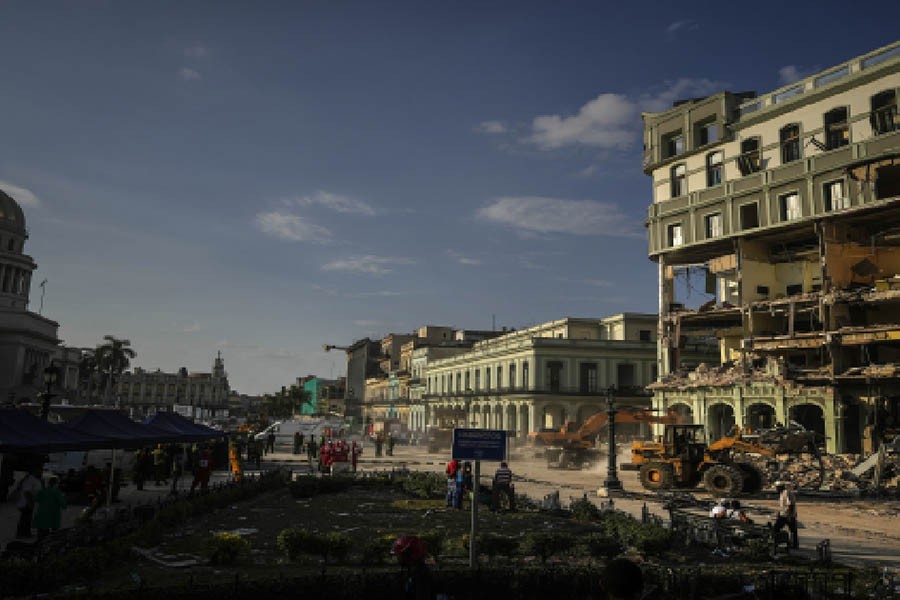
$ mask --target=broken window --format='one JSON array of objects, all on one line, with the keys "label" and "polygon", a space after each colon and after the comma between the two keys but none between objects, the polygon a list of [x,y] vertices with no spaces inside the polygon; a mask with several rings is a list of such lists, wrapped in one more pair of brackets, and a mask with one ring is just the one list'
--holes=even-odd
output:
[{"label": "broken window", "polygon": [[759,227],[758,210],[757,202],[745,204],[740,206],[740,221],[742,231]]},{"label": "broken window", "polygon": [[708,122],[702,123],[697,126],[697,147],[703,146],[718,141],[718,129],[714,120]]},{"label": "broken window", "polygon": [[802,217],[802,213],[799,195],[795,192],[778,197],[779,198],[781,220],[786,221],[798,219]]},{"label": "broken window", "polygon": [[671,168],[671,196],[674,198],[686,194],[686,164],[679,164]]},{"label": "broken window", "polygon": [[668,247],[675,247],[679,246],[683,244],[683,238],[682,227],[681,223],[678,223],[669,225],[667,230],[668,236]]},{"label": "broken window", "polygon": [[715,213],[704,216],[706,239],[710,239],[722,236],[723,234],[723,230],[722,213]]},{"label": "broken window", "polygon": [[827,149],[832,150],[849,144],[848,112],[846,107],[839,107],[825,113],[824,118],[824,125]]},{"label": "broken window", "polygon": [[585,393],[595,392],[598,391],[597,364],[595,363],[580,363],[580,373],[579,386],[580,392]]},{"label": "broken window", "polygon": [[663,146],[665,149],[667,158],[679,155],[684,152],[684,139],[680,130],[678,131],[663,137]]},{"label": "broken window", "polygon": [[723,151],[718,151],[707,155],[707,186],[711,187],[719,185],[722,183],[723,175]]},{"label": "broken window", "polygon": [[780,130],[781,156],[783,165],[800,159],[800,128],[798,124],[791,124],[784,127]]},{"label": "broken window", "polygon": [[833,211],[845,209],[850,207],[849,198],[845,195],[843,179],[825,183],[823,189],[823,198],[825,211]]},{"label": "broken window", "polygon": [[761,170],[760,137],[751,137],[741,141],[741,153],[737,160],[740,171],[745,176]]},{"label": "broken window", "polygon": [[900,165],[886,165],[876,169],[876,179],[875,183],[876,195],[877,199],[885,199],[900,196]]},{"label": "broken window", "polygon": [[871,101],[871,108],[870,121],[874,135],[892,132],[895,130],[897,121],[897,111],[896,92],[893,90],[888,90],[872,96]]}]

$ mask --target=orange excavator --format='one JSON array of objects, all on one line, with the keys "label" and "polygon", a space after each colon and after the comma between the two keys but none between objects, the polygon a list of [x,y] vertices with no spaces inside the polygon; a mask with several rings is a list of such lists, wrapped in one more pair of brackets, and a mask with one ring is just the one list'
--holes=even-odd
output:
[{"label": "orange excavator", "polygon": [[[539,432],[532,432],[530,436],[536,445],[542,445],[546,447],[545,455],[547,459],[548,468],[571,469],[579,469],[587,467],[596,462],[600,458],[601,452],[595,445],[596,436],[608,425],[608,412],[602,411],[591,416],[579,427],[569,420],[559,431]],[[668,424],[680,422],[677,414],[673,412],[660,416],[647,409],[632,410],[620,409],[615,415],[615,424],[638,424],[642,423],[653,424]]]}]

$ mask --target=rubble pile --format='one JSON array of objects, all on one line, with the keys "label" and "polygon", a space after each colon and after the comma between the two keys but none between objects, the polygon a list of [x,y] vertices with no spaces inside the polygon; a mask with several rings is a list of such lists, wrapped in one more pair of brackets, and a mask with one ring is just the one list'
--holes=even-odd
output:
[{"label": "rubble pile", "polygon": [[[752,463],[764,475],[763,488],[772,490],[776,481],[784,481],[794,485],[800,490],[824,490],[854,494],[874,489],[871,472],[858,478],[852,471],[865,457],[855,454],[822,455],[822,470],[820,475],[819,460],[812,454],[804,453],[797,455],[782,454],[775,457],[755,456],[747,456],[746,461]],[[896,489],[900,483],[900,477],[895,476],[881,483],[885,490]]]},{"label": "rubble pile", "polygon": [[756,383],[763,383],[775,385],[791,385],[791,381],[783,377],[783,368],[773,367],[769,364],[763,369],[758,368],[746,369],[732,363],[727,363],[719,367],[712,367],[702,362],[694,371],[681,370],[663,377],[658,381],[647,386],[647,390],[662,389],[670,389],[687,390],[708,387],[724,387],[736,385]]}]

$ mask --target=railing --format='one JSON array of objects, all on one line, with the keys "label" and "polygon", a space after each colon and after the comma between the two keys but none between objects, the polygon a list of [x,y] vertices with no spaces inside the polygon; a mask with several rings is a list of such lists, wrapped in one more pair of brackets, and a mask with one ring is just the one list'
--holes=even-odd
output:
[{"label": "railing", "polygon": [[[606,388],[593,388],[586,386],[539,386],[533,387],[513,386],[478,390],[465,390],[441,392],[430,392],[423,395],[423,399],[454,398],[469,398],[489,396],[524,394],[551,394],[598,397],[606,398],[607,394]],[[653,394],[647,391],[641,386],[623,386],[616,389],[614,397],[649,397]]]}]

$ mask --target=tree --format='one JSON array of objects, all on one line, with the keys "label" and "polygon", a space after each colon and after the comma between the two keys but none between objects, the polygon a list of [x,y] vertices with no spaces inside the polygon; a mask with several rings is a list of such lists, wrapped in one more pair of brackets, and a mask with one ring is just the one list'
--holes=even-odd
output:
[{"label": "tree", "polygon": [[97,360],[97,352],[89,349],[82,350],[81,358],[79,362],[79,385],[86,396],[87,404],[91,404],[93,396],[94,384],[99,373],[99,366]]},{"label": "tree", "polygon": [[267,407],[267,413],[272,418],[290,418],[296,414],[300,413],[302,404],[308,400],[309,394],[301,387],[294,385],[288,387],[282,387],[281,391],[271,395],[266,395],[265,400]]},{"label": "tree", "polygon": [[130,365],[130,360],[136,357],[136,352],[130,348],[130,340],[119,339],[107,334],[103,339],[107,341],[98,347],[96,352],[98,367],[105,380],[105,391],[104,404],[110,404],[110,395],[113,384],[117,382],[120,376]]}]

